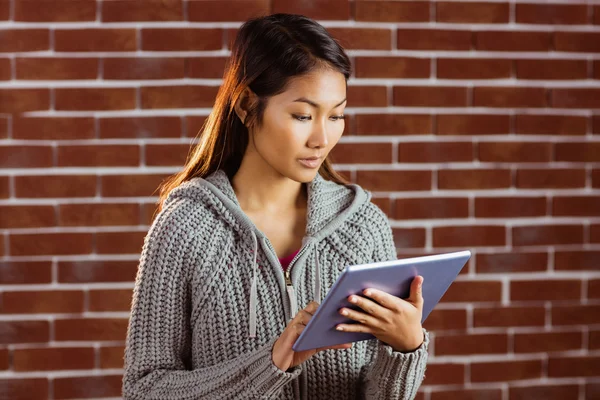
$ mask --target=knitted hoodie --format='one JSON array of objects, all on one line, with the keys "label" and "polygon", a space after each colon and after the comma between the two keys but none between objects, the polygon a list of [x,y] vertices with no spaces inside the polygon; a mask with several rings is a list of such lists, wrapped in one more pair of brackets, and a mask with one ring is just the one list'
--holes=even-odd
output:
[{"label": "knitted hoodie", "polygon": [[389,223],[384,213],[370,201],[371,194],[357,185],[341,185],[324,179],[318,174],[308,185],[307,225],[301,248],[285,274],[269,240],[242,211],[230,182],[224,171],[220,170],[205,179],[194,178],[171,191],[162,210],[154,221],[145,239],[135,284],[126,344],[123,394],[125,399],[362,399],[413,399],[423,379],[426,366],[429,335],[424,329],[425,340],[421,348],[409,353],[395,352],[390,346],[376,339],[355,342],[351,349],[320,351],[299,366],[283,371],[272,363],[272,347],[291,319],[312,300],[320,302],[345,266],[396,259],[396,251]]}]

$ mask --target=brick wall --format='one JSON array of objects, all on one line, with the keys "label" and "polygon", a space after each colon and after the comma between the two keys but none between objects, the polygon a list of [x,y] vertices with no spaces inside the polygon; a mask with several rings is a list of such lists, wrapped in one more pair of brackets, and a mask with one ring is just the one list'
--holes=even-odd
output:
[{"label": "brick wall", "polygon": [[347,132],[334,152],[337,167],[355,182],[373,191],[375,200],[390,216],[400,257],[471,248],[475,256],[424,325],[432,331],[431,359],[418,400],[475,399],[599,399],[600,387],[600,6],[586,3],[444,2],[414,1],[183,1],[0,0],[0,381],[0,398],[15,399],[119,398],[123,345],[138,255],[153,212],[158,182],[181,167],[190,144],[214,100],[231,40],[241,22],[252,15],[271,12],[298,12],[317,18],[346,46],[355,66],[348,93]]}]

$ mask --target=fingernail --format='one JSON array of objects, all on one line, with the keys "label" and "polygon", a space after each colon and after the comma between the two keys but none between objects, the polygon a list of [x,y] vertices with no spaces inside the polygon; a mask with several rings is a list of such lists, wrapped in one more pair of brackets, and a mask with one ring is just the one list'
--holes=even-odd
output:
[{"label": "fingernail", "polygon": [[338,326],[337,325],[336,330],[341,331],[343,331],[343,327],[342,326]]}]

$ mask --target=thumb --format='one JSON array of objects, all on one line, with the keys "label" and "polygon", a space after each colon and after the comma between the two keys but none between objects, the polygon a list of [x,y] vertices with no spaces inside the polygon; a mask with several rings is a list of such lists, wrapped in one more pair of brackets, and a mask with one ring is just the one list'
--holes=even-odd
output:
[{"label": "thumb", "polygon": [[418,275],[418,276],[414,278],[411,284],[410,293],[410,300],[417,308],[422,309],[423,303],[424,301],[422,292],[422,288],[424,279],[422,276]]}]

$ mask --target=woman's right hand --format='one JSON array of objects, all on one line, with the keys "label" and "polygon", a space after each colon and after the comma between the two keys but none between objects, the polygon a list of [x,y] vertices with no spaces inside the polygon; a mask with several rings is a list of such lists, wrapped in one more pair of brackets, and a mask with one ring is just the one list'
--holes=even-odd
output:
[{"label": "woman's right hand", "polygon": [[293,318],[273,346],[272,355],[272,362],[280,369],[285,371],[302,363],[318,352],[327,349],[347,349],[352,347],[352,343],[348,343],[339,345],[319,348],[298,352],[293,351],[292,347],[312,317],[319,304],[312,301]]}]

